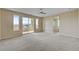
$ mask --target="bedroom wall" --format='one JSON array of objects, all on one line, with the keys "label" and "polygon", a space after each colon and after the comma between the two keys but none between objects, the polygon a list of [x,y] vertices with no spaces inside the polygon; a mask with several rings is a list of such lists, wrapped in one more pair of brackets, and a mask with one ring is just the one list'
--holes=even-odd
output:
[{"label": "bedroom wall", "polygon": [[0,40],[1,38],[1,8],[0,10]]},{"label": "bedroom wall", "polygon": [[40,18],[39,21],[39,27],[38,31],[41,32],[43,32],[43,18]]},{"label": "bedroom wall", "polygon": [[38,27],[40,28],[36,29],[36,20],[34,20],[34,32],[38,32],[36,33],[41,32],[43,32],[43,18],[41,17],[39,18],[37,19],[39,19],[38,22]]},{"label": "bedroom wall", "polygon": [[78,39],[79,37],[79,8],[78,10]]},{"label": "bedroom wall", "polygon": [[78,37],[78,29],[77,31],[78,27],[78,10],[75,10],[75,11],[64,13],[60,15],[59,14],[60,20],[60,34],[66,35],[67,36]]}]

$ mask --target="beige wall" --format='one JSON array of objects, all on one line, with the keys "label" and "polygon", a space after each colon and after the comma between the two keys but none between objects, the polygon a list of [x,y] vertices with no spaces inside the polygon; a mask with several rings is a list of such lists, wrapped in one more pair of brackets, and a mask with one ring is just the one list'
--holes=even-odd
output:
[{"label": "beige wall", "polygon": [[0,40],[1,38],[1,9],[0,11]]},{"label": "beige wall", "polygon": [[79,8],[78,10],[78,39],[79,37]]},{"label": "beige wall", "polygon": [[40,18],[39,21],[39,32],[43,32],[43,18]]},{"label": "beige wall", "polygon": [[37,18],[39,19],[38,23],[38,27],[40,28],[36,29],[36,20],[34,20],[34,31],[37,32],[43,32],[43,18]]},{"label": "beige wall", "polygon": [[66,13],[60,15],[60,33],[64,35],[70,36],[77,37],[78,33],[77,35],[78,29],[77,31],[78,27],[78,10],[74,11]]}]

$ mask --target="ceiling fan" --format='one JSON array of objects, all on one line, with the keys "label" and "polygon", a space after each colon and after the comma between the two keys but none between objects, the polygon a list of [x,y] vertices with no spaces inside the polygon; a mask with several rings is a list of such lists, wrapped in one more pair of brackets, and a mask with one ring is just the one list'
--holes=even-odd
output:
[{"label": "ceiling fan", "polygon": [[46,14],[43,9],[44,8],[40,8],[40,14]]}]

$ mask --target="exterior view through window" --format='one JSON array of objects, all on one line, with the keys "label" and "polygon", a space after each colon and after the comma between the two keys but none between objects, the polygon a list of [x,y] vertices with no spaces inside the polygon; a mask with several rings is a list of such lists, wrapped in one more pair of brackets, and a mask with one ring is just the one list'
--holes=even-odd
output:
[{"label": "exterior view through window", "polygon": [[29,29],[29,18],[27,17],[23,17],[23,32],[30,30]]},{"label": "exterior view through window", "polygon": [[32,25],[32,21],[31,18],[27,17],[23,17],[22,19],[23,29],[23,34],[33,32],[33,30],[31,30],[33,23]]},{"label": "exterior view through window", "polygon": [[19,16],[18,15],[14,15],[13,18],[13,31],[19,31]]}]

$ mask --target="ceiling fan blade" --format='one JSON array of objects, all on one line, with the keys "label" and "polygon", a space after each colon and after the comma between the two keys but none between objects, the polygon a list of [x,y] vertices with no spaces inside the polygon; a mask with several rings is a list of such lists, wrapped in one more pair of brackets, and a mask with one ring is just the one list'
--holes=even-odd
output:
[{"label": "ceiling fan blade", "polygon": [[47,13],[41,12],[39,13],[44,14],[45,14]]},{"label": "ceiling fan blade", "polygon": [[40,10],[39,14],[46,14],[43,10],[43,8],[40,8]]},{"label": "ceiling fan blade", "polygon": [[43,13],[41,14],[45,14],[47,13]]}]

